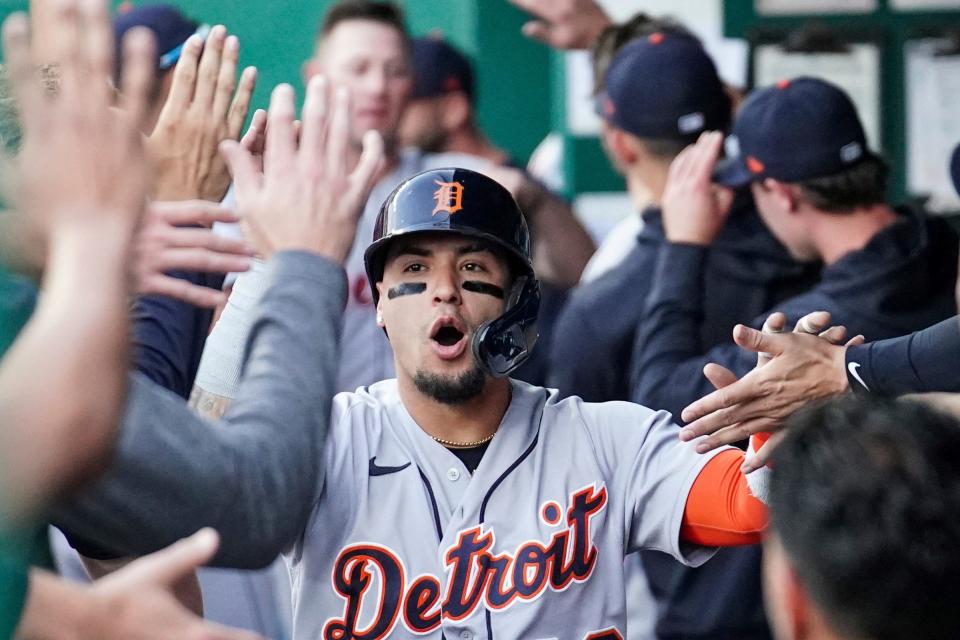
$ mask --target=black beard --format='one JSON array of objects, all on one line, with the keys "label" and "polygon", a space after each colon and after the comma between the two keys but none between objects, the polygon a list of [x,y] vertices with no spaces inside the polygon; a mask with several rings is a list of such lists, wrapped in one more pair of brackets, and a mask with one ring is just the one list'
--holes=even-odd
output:
[{"label": "black beard", "polygon": [[475,367],[455,377],[446,376],[418,371],[414,378],[414,384],[421,393],[440,403],[450,405],[460,405],[478,396],[483,391],[485,384],[485,375],[482,369],[477,364]]}]

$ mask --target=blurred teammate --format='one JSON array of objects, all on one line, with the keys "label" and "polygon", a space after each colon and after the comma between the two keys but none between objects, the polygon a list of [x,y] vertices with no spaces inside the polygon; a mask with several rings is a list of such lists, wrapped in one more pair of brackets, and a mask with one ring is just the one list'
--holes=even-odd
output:
[{"label": "blurred teammate", "polygon": [[473,68],[465,55],[440,37],[428,36],[412,40],[412,64],[414,75],[414,89],[404,113],[399,132],[401,143],[431,152],[455,151],[480,156],[495,164],[506,164],[510,158],[506,152],[496,147],[481,132],[475,119],[474,108],[476,98]]},{"label": "blurred teammate", "polygon": [[777,640],[800,640],[808,638],[911,640],[954,638],[960,628],[960,616],[954,596],[960,586],[960,524],[955,516],[960,506],[960,478],[955,461],[960,453],[960,424],[954,419],[912,402],[871,401],[850,397],[795,414],[790,420],[791,431],[775,455],[776,471],[771,480],[770,533],[765,543],[765,588],[768,608]]},{"label": "blurred teammate", "polygon": [[[800,317],[814,311],[829,311],[834,322],[869,340],[896,337],[934,324],[955,314],[954,287],[957,274],[957,236],[946,223],[907,208],[896,208],[886,203],[887,165],[867,148],[863,129],[850,98],[835,86],[819,79],[799,78],[755,91],[745,102],[733,127],[740,154],[717,173],[721,184],[750,186],[765,224],[797,259],[824,261],[821,283],[811,290],[775,306],[751,323],[758,329],[771,311],[784,311],[789,328]],[[635,399],[663,405],[678,416],[683,407],[713,390],[700,373],[708,362],[718,363],[740,377],[755,367],[756,358],[730,343],[706,349],[695,332],[707,292],[703,284],[704,262],[730,210],[721,202],[724,191],[711,182],[723,141],[721,133],[705,135],[673,162],[664,197],[664,219],[668,242],[653,278],[658,283],[646,301],[649,312],[638,330],[633,375]]]}]

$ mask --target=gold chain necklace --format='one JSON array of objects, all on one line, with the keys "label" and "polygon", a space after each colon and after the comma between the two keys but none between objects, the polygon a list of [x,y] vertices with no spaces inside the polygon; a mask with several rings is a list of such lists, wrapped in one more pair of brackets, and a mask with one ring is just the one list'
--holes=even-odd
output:
[{"label": "gold chain necklace", "polygon": [[476,441],[470,442],[459,442],[447,440],[435,436],[431,436],[435,441],[447,447],[458,448],[469,448],[479,446],[492,440],[496,432]]}]

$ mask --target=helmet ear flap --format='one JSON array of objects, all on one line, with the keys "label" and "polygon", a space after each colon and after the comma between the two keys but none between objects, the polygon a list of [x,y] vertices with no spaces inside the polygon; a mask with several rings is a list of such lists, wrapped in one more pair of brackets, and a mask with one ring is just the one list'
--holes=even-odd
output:
[{"label": "helmet ear flap", "polygon": [[480,326],[473,336],[472,349],[476,360],[492,377],[505,377],[520,366],[528,359],[539,336],[537,328],[537,318],[541,297],[539,281],[531,274],[518,277],[512,286],[504,313],[497,318]]}]

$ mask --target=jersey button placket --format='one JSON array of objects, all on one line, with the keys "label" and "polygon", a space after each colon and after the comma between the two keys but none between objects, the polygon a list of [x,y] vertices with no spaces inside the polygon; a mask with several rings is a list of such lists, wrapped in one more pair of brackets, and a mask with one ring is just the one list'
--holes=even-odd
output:
[{"label": "jersey button placket", "polygon": [[460,640],[473,640],[474,634],[469,630],[465,629],[460,632],[459,636]]},{"label": "jersey button placket", "polygon": [[455,482],[459,480],[461,475],[459,470],[452,466],[447,472],[447,477],[451,482]]}]

